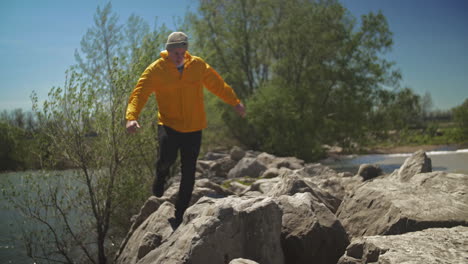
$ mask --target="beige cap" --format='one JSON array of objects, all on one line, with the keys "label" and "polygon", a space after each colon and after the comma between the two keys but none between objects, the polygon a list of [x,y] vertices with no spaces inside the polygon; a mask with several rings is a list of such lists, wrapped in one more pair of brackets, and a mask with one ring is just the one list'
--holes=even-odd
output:
[{"label": "beige cap", "polygon": [[177,48],[183,48],[188,49],[188,37],[185,33],[181,32],[174,32],[169,35],[166,45],[166,50]]}]

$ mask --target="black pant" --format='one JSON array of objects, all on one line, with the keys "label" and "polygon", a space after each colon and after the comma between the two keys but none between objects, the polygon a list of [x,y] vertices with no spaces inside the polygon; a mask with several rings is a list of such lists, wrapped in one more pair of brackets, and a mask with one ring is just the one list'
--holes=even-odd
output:
[{"label": "black pant", "polygon": [[177,201],[176,202],[176,211],[175,215],[176,219],[181,221],[182,217],[190,202],[194,185],[197,158],[200,150],[202,131],[198,131],[185,133],[179,132],[167,126],[162,125],[158,125],[159,157],[156,164],[156,176],[153,185],[153,194],[158,197],[162,196],[164,192],[164,186],[171,167],[176,160],[178,151],[180,150],[181,160],[181,170],[182,174]]}]

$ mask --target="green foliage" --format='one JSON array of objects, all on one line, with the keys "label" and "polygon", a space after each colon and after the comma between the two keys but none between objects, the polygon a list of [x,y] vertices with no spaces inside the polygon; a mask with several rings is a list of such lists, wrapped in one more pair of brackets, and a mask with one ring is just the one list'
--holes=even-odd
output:
[{"label": "green foliage", "polygon": [[468,99],[466,99],[460,106],[456,107],[453,109],[454,121],[456,122],[458,134],[457,137],[459,140],[466,141],[468,140]]},{"label": "green foliage", "polygon": [[[35,140],[44,159],[42,165],[47,168],[65,167],[74,169],[71,174],[66,176],[71,184],[56,184],[64,175],[52,175],[45,177],[32,177],[28,178],[30,192],[43,195],[37,200],[27,198],[14,200],[15,204],[18,208],[36,208],[40,211],[23,210],[26,221],[44,231],[38,232],[29,232],[29,236],[23,238],[29,245],[29,255],[34,259],[42,259],[50,261],[57,259],[66,263],[105,263],[110,261],[109,256],[113,256],[117,248],[108,246],[112,243],[118,245],[129,229],[131,216],[137,213],[141,205],[150,194],[150,183],[153,179],[157,148],[156,100],[150,100],[140,120],[143,127],[137,135],[127,135],[125,128],[125,114],[129,95],[143,70],[159,56],[160,47],[168,33],[164,26],[151,32],[144,20],[132,15],[126,24],[119,24],[117,16],[112,13],[111,7],[108,3],[104,8],[98,8],[95,17],[95,23],[84,36],[81,43],[81,53],[76,52],[77,64],[70,67],[66,74],[66,80],[63,87],[53,87],[43,105],[39,107],[37,97],[33,92],[32,97],[34,114],[37,119],[37,136]],[[64,223],[85,220],[87,224],[64,228]],[[71,198],[56,203],[51,201],[58,195]],[[86,238],[74,235],[82,233],[87,234]],[[56,233],[61,235],[50,236]]]},{"label": "green foliage", "polygon": [[24,153],[24,150],[20,149],[20,141],[24,136],[24,132],[20,129],[9,125],[1,121],[0,126],[0,145],[2,146],[0,150],[0,171],[9,170],[16,170],[22,167],[25,164],[20,154]]},{"label": "green foliage", "polygon": [[372,126],[370,129],[373,133],[384,133],[389,130],[398,130],[407,129],[411,127],[422,127],[423,115],[420,96],[415,94],[411,89],[407,88],[394,92],[387,90],[381,90],[376,94],[375,105],[370,114],[370,118]]},{"label": "green foliage", "polygon": [[371,111],[376,93],[385,86],[397,86],[401,74],[393,70],[393,64],[379,56],[391,48],[392,36],[385,18],[381,13],[362,16],[360,28],[356,28],[356,22],[343,6],[336,1],[245,1],[216,1],[200,1],[199,14],[191,14],[187,17],[193,26],[195,38],[201,52],[235,89],[248,108],[248,120],[236,117],[228,107],[221,107],[222,115],[233,136],[249,148],[258,148],[280,155],[295,155],[308,160],[321,156],[321,144],[341,144],[348,149],[364,140],[369,124]]},{"label": "green foliage", "polygon": [[32,112],[25,112],[21,109],[15,109],[9,112],[3,111],[0,116],[0,144],[2,147],[0,150],[0,171],[13,170],[17,170],[36,169],[41,167],[43,157],[39,148],[38,142],[39,134],[36,120],[35,120]]}]

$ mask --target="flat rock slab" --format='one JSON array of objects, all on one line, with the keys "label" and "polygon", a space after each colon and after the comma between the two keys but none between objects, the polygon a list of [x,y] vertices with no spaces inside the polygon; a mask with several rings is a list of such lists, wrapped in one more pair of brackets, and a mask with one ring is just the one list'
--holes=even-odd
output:
[{"label": "flat rock slab", "polygon": [[432,228],[421,231],[392,236],[371,236],[354,239],[348,247],[344,256],[342,256],[338,263],[343,264],[378,263],[395,264],[406,263],[404,264],[437,263],[451,264],[460,263],[468,263],[468,227],[460,226],[450,228]]},{"label": "flat rock slab", "polygon": [[459,225],[468,226],[468,175],[441,172],[421,173],[405,179],[407,181],[400,181],[395,171],[394,175],[375,179],[360,186],[353,193],[346,196],[337,212],[337,216],[350,235],[354,237],[368,235],[390,235],[422,230],[433,227],[451,227]]}]

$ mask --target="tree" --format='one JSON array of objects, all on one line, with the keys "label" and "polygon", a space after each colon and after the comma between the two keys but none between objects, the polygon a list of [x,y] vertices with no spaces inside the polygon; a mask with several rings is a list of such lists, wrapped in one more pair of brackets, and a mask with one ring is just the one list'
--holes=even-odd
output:
[{"label": "tree", "polygon": [[428,92],[427,92],[422,96],[421,101],[421,109],[423,114],[423,118],[427,120],[429,116],[433,107],[433,102],[431,94]]},{"label": "tree", "polygon": [[20,145],[19,141],[23,134],[22,130],[16,127],[12,126],[7,123],[2,121],[0,124],[0,145],[2,146],[0,150],[0,171],[11,170],[15,170],[22,166],[24,161],[21,158],[22,151],[19,149]]},{"label": "tree", "polygon": [[0,150],[0,171],[5,170],[19,170],[34,169],[38,168],[40,164],[37,161],[38,156],[36,156],[37,150],[37,145],[34,138],[37,134],[37,123],[31,111],[24,112],[22,109],[14,109],[10,111],[4,110],[0,116],[0,144],[2,147]]},{"label": "tree", "polygon": [[363,15],[359,29],[356,21],[338,1],[277,0],[273,1],[237,1],[209,0],[200,2],[199,14],[190,16],[198,43],[203,43],[202,51],[209,62],[225,76],[227,80],[247,103],[248,113],[247,121],[241,120],[226,111],[223,116],[235,137],[250,148],[257,148],[280,155],[294,155],[310,160],[320,156],[322,143],[339,144],[349,148],[363,140],[369,124],[369,114],[374,103],[375,94],[385,86],[397,86],[400,78],[399,72],[393,69],[393,64],[379,56],[391,49],[393,36],[382,13]]},{"label": "tree", "polygon": [[370,115],[370,120],[373,125],[370,130],[371,132],[383,136],[390,130],[402,130],[422,126],[422,121],[423,113],[421,101],[421,97],[413,92],[410,88],[406,88],[396,91],[382,90],[377,93],[375,100],[375,104]]},{"label": "tree", "polygon": [[465,100],[461,105],[456,107],[452,110],[455,123],[457,124],[458,136],[460,140],[468,140],[468,99],[465,99]]},{"label": "tree", "polygon": [[[37,104],[37,96],[32,95],[35,114],[44,137],[42,146],[55,156],[50,160],[56,163],[63,160],[76,169],[58,175],[45,172],[30,178],[24,182],[24,189],[12,189],[7,195],[12,203],[32,222],[36,222],[37,229],[23,232],[29,255],[37,261],[72,263],[107,263],[116,249],[112,244],[119,244],[121,238],[125,236],[130,224],[129,220],[149,194],[149,187],[152,180],[157,149],[155,112],[148,111],[141,115],[142,122],[147,124],[137,137],[126,135],[124,123],[128,96],[142,71],[156,57],[161,43],[161,34],[167,35],[164,26],[149,33],[142,19],[132,15],[126,25],[119,24],[117,16],[112,13],[111,5],[107,4],[103,9],[98,7],[94,19],[95,25],[88,30],[81,43],[81,53],[75,52],[78,64],[70,67],[63,87],[53,87],[41,109]],[[155,110],[155,102],[147,104],[150,109]],[[28,190],[32,195],[24,194],[24,190]],[[136,40],[144,36],[140,43]]]}]

